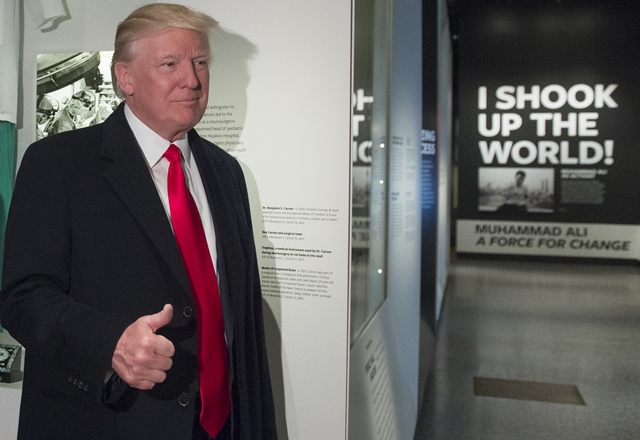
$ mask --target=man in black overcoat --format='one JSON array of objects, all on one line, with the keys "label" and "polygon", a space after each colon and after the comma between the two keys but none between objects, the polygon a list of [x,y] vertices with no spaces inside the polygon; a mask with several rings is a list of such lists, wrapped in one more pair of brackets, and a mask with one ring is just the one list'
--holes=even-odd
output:
[{"label": "man in black overcoat", "polygon": [[[125,100],[104,123],[48,137],[33,144],[25,154],[18,173],[7,226],[0,314],[3,324],[26,349],[24,380],[18,435],[19,440],[99,440],[276,439],[276,429],[263,326],[262,301],[246,186],[239,163],[219,148],[198,136],[193,128],[205,112],[208,96],[210,55],[209,34],[216,22],[206,15],[180,5],[155,3],[138,9],[118,26],[112,67],[115,91]],[[166,186],[168,164],[163,152],[172,144],[178,146],[187,185],[195,200],[217,276],[226,346],[231,411],[222,415],[226,421],[220,432],[208,432],[200,425],[201,399],[199,388],[197,303],[173,231]]]}]

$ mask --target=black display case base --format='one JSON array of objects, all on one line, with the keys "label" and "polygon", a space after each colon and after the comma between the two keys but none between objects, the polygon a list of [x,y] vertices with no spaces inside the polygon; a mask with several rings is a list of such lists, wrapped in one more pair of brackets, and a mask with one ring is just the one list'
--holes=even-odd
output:
[{"label": "black display case base", "polygon": [[22,380],[23,376],[23,372],[21,371],[13,371],[15,372],[4,373],[0,373],[0,384],[5,383],[12,383],[17,382]]}]

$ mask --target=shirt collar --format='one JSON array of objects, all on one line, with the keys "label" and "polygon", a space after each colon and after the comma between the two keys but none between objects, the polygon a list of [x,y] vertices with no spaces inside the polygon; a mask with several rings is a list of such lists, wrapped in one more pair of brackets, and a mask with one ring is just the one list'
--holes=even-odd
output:
[{"label": "shirt collar", "polygon": [[[152,167],[158,163],[171,143],[156,133],[141,121],[131,110],[125,102],[124,112],[126,118],[141,149],[149,167]],[[187,134],[172,143],[180,148],[184,161],[187,166],[190,162],[191,152],[189,146]]]}]

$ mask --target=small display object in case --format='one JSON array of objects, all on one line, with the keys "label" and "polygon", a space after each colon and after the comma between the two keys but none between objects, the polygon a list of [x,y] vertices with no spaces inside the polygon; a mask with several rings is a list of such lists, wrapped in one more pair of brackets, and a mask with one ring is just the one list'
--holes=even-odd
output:
[{"label": "small display object in case", "polygon": [[23,373],[21,370],[21,359],[20,352],[22,348],[20,345],[16,345],[0,344],[0,383],[11,383],[19,381],[23,379]]}]

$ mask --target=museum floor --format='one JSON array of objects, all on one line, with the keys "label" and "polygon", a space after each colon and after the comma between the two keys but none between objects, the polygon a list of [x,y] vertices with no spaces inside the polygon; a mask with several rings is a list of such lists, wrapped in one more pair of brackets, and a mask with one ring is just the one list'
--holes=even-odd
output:
[{"label": "museum floor", "polygon": [[451,274],[439,329],[435,363],[429,378],[414,440],[640,439],[640,267],[634,266],[473,260],[459,259],[451,266]]}]

